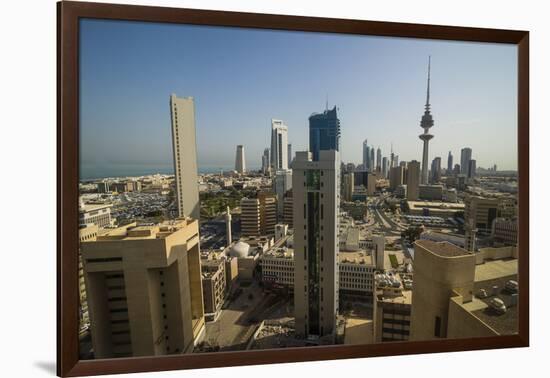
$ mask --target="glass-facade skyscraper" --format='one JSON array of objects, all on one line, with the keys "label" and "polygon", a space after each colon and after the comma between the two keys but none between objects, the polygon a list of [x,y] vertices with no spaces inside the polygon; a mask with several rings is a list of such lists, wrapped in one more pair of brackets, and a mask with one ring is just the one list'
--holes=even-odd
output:
[{"label": "glass-facade skyscraper", "polygon": [[337,116],[337,111],[336,106],[331,110],[326,110],[322,113],[318,114],[314,114],[309,117],[309,148],[312,153],[314,162],[319,160],[319,151],[324,150],[334,150],[339,151],[340,129],[340,122]]}]

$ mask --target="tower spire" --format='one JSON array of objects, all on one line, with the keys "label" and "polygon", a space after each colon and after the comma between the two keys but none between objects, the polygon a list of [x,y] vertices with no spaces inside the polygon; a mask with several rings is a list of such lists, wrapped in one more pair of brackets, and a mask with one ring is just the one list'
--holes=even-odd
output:
[{"label": "tower spire", "polygon": [[427,87],[426,107],[427,108],[429,108],[430,104],[430,79],[431,61],[431,56],[429,56],[428,68]]}]

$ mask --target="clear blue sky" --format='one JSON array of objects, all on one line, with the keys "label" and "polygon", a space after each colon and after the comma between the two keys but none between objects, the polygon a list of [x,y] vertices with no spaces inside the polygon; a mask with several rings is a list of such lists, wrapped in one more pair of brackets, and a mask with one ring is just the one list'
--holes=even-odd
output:
[{"label": "clear blue sky", "polygon": [[247,166],[254,169],[260,165],[263,149],[269,146],[271,118],[283,119],[289,128],[289,142],[293,144],[293,152],[308,149],[308,118],[311,113],[324,111],[327,94],[329,105],[338,107],[342,133],[341,154],[343,162],[361,163],[362,140],[382,149],[384,156],[389,155],[391,141],[401,160],[421,160],[420,121],[425,100],[427,60],[432,55],[431,103],[435,126],[430,130],[435,136],[430,143],[430,160],[441,155],[445,167],[448,150],[452,151],[455,161],[459,163],[461,147],[471,147],[478,167],[488,167],[496,163],[500,169],[517,169],[517,80],[516,47],[512,45],[433,41],[426,40],[197,26],[96,20],[81,20],[80,80],[81,178],[172,171],[169,94],[195,97],[198,157],[199,168],[233,168],[236,144],[244,144]]}]

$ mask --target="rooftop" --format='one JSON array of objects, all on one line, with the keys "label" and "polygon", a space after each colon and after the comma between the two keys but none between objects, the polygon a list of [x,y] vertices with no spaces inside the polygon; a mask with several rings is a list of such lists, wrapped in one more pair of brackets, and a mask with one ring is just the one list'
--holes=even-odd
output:
[{"label": "rooftop", "polygon": [[142,224],[140,225],[133,223],[112,229],[106,229],[105,232],[98,236],[97,241],[120,240],[130,240],[153,239],[159,239],[164,238],[197,221],[190,218],[176,218],[178,219],[163,222],[158,224]]},{"label": "rooftop", "polygon": [[476,266],[475,273],[475,282],[481,284],[482,281],[492,280],[504,277],[508,277],[512,276],[517,275],[518,269],[518,260],[514,258],[507,258],[509,259],[495,260],[491,260],[484,263]]},{"label": "rooftop", "polygon": [[338,258],[340,263],[349,264],[358,264],[373,265],[374,261],[373,257],[365,251],[349,252],[340,251],[338,254]]},{"label": "rooftop", "polygon": [[490,296],[486,298],[482,299],[475,298],[476,301],[482,302],[484,306],[470,312],[494,330],[500,335],[513,334],[517,333],[518,329],[517,298],[513,298],[512,294],[507,291],[504,287],[505,283],[511,279],[517,279],[517,275],[511,278],[510,276],[474,283],[474,289],[476,293],[481,289],[486,290],[490,294],[494,287],[497,286],[498,290],[496,297],[500,298],[506,304],[506,312],[502,314],[495,313],[488,305],[489,301],[495,296]]},{"label": "rooftop", "polygon": [[439,242],[435,242],[430,240],[426,240],[420,239],[415,242],[415,244],[440,257],[448,258],[453,257],[467,256],[471,255],[471,253],[457,246],[446,241]]},{"label": "rooftop", "polygon": [[417,208],[427,208],[434,209],[449,210],[453,210],[460,211],[465,209],[465,205],[462,203],[440,202],[441,201],[407,201],[408,206],[410,209]]}]

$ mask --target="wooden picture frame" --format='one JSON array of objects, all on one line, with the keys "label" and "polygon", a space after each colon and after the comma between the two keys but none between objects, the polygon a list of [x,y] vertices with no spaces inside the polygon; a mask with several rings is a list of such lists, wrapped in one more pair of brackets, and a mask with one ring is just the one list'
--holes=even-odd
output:
[{"label": "wooden picture frame", "polygon": [[[335,359],[473,350],[496,348],[525,347],[529,345],[529,32],[519,31],[383,22],[214,11],[62,1],[57,4],[58,25],[57,80],[58,116],[57,143],[57,324],[57,375],[62,376],[74,376],[156,371]],[[518,96],[517,121],[519,200],[519,284],[521,291],[518,307],[518,334],[505,336],[359,345],[341,345],[254,351],[231,352],[92,360],[78,360],[78,257],[75,252],[78,248],[79,116],[79,22],[80,18],[87,18],[237,27],[395,37],[516,44],[518,48]]]}]

